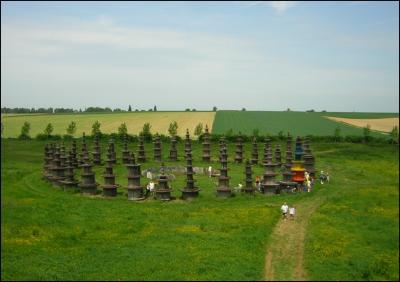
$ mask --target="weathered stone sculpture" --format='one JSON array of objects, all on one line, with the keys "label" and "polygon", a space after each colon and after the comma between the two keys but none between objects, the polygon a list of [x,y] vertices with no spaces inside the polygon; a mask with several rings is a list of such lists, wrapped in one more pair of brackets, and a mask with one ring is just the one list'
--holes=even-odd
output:
[{"label": "weathered stone sculpture", "polygon": [[130,153],[128,149],[128,141],[126,133],[124,136],[124,140],[122,154],[122,162],[123,164],[127,164],[129,161],[130,157]]},{"label": "weathered stone sculpture", "polygon": [[169,159],[172,161],[178,161],[178,156],[176,144],[177,144],[176,136],[174,134],[171,138],[171,145]]},{"label": "weathered stone sculpture", "polygon": [[251,163],[250,163],[248,159],[246,162],[246,171],[245,169],[246,180],[245,178],[246,185],[244,189],[245,193],[248,194],[254,194],[255,192],[255,187],[253,186],[252,171]]},{"label": "weathered stone sculpture", "polygon": [[292,177],[292,181],[297,182],[298,186],[302,186],[305,179],[305,175],[304,174],[305,170],[303,164],[302,158],[303,154],[301,138],[297,137],[296,141],[295,156],[295,160],[291,162],[293,163],[291,170],[293,174]]},{"label": "weathered stone sculpture", "polygon": [[73,161],[73,152],[71,151],[69,151],[68,157],[66,162],[66,166],[65,179],[61,181],[60,182],[63,187],[67,189],[77,187],[78,181],[75,179]]},{"label": "weathered stone sculpture", "polygon": [[84,159],[87,158],[88,158],[88,150],[86,140],[85,132],[83,132],[82,142],[82,146],[80,156],[79,164],[81,164],[81,165],[85,163]]},{"label": "weathered stone sculpture", "polygon": [[92,154],[93,156],[93,164],[96,165],[100,165],[102,164],[101,159],[101,149],[99,143],[99,136],[96,134],[94,142],[94,150]]},{"label": "weathered stone sculpture", "polygon": [[65,160],[66,158],[64,154],[65,152],[58,147],[56,147],[56,151],[54,155],[53,163],[52,168],[52,176],[51,181],[54,187],[61,187],[61,183],[65,178]]},{"label": "weathered stone sculpture", "polygon": [[141,169],[141,165],[135,162],[135,156],[132,152],[130,157],[129,162],[126,166],[128,170],[128,183],[127,190],[128,200],[135,200],[135,201],[144,199],[144,190],[143,185],[142,187],[140,183]]},{"label": "weathered stone sculpture", "polygon": [[196,188],[194,184],[195,180],[193,178],[193,173],[194,175],[192,164],[192,155],[189,151],[186,155],[187,166],[186,167],[186,187],[181,190],[183,199],[195,198],[198,196],[200,189]]},{"label": "weathered stone sculpture", "polygon": [[156,198],[161,200],[168,201],[171,199],[171,194],[172,190],[168,185],[168,179],[164,172],[164,165],[162,162],[161,169],[161,173],[159,177],[158,183],[158,187],[155,190]]},{"label": "weathered stone sculpture", "polygon": [[72,143],[72,165],[74,168],[78,168],[79,162],[78,163],[77,152],[77,146],[75,138]]},{"label": "weathered stone sculpture", "polygon": [[155,136],[154,149],[154,160],[156,161],[160,161],[161,163],[161,144],[160,137],[158,134]]},{"label": "weathered stone sculpture", "polygon": [[112,164],[116,164],[117,163],[116,156],[114,140],[111,138],[109,141],[108,146],[108,150],[107,157],[111,162],[112,160]]},{"label": "weathered stone sculpture", "polygon": [[191,153],[191,141],[188,129],[187,128],[185,142],[184,146],[185,156],[186,159],[186,155],[189,153]]},{"label": "weathered stone sculpture", "polygon": [[282,163],[281,162],[282,157],[281,154],[280,145],[277,145],[275,149],[275,162],[277,167],[280,167]]},{"label": "weathered stone sculpture", "polygon": [[146,159],[144,145],[144,140],[143,136],[141,136],[139,137],[139,141],[138,158],[138,162],[141,163],[142,163],[146,162]]},{"label": "weathered stone sculpture", "polygon": [[255,165],[258,164],[258,149],[257,140],[255,136],[253,139],[252,155],[251,164]]},{"label": "weathered stone sculpture", "polygon": [[304,146],[303,144],[304,152],[303,158],[304,160],[304,166],[305,170],[309,173],[310,177],[315,179],[315,169],[314,167],[315,163],[315,159],[312,153],[310,147],[309,140],[308,138],[304,140]]},{"label": "weathered stone sculpture", "polygon": [[268,195],[275,194],[279,193],[279,188],[278,190],[279,185],[275,180],[276,175],[277,175],[274,170],[275,170],[276,165],[271,162],[271,160],[267,161],[269,162],[265,163],[264,162],[265,172],[263,176],[263,181],[261,185],[261,187],[262,193]]},{"label": "weathered stone sculpture", "polygon": [[217,189],[217,196],[220,197],[230,197],[232,194],[232,190],[229,186],[229,180],[230,178],[227,173],[228,169],[227,165],[228,161],[227,159],[228,155],[227,156],[226,148],[223,148],[221,152],[220,160],[221,162],[221,166],[219,180],[218,178],[219,182]]},{"label": "weathered stone sculpture", "polygon": [[202,142],[203,148],[203,153],[202,160],[205,162],[210,162],[211,160],[211,145],[209,137],[209,132],[208,127],[206,124],[205,131],[203,138],[203,144]]},{"label": "weathered stone sculpture", "polygon": [[46,143],[44,152],[45,152],[44,162],[42,179],[47,180],[48,180],[51,175],[51,171],[50,171],[52,159],[53,159],[51,146],[48,143],[47,145]]},{"label": "weathered stone sculpture", "polygon": [[237,139],[235,155],[235,163],[242,163],[243,155],[243,149],[242,138],[240,134],[239,135]]},{"label": "weathered stone sculpture", "polygon": [[111,159],[107,159],[106,162],[105,170],[103,174],[104,180],[104,184],[100,186],[102,188],[103,192],[103,196],[108,197],[113,197],[117,196],[117,192],[118,184],[115,183],[115,175],[113,171],[113,162]]},{"label": "weathered stone sculpture", "polygon": [[95,181],[95,173],[91,171],[92,165],[87,158],[86,160],[85,158],[85,163],[80,166],[84,169],[83,170],[81,174],[81,181],[78,185],[81,191],[81,193],[95,195],[97,192],[97,188],[98,184]]}]

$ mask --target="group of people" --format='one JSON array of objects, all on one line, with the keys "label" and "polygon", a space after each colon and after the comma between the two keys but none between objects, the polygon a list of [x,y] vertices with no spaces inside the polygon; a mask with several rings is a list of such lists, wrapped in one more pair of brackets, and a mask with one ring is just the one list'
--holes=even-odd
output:
[{"label": "group of people", "polygon": [[287,219],[287,215],[289,211],[289,215],[291,219],[294,219],[296,211],[295,207],[294,206],[290,207],[288,206],[286,202],[281,206],[282,216],[285,221]]}]

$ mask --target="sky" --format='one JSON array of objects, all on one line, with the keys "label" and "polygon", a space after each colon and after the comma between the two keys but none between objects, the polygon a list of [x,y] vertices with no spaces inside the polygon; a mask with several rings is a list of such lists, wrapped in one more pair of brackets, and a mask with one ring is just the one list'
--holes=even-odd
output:
[{"label": "sky", "polygon": [[399,3],[358,1],[336,2],[269,1],[193,2],[13,2],[1,1],[1,107],[59,107],[79,109],[94,106],[127,109],[129,104],[134,109],[148,109],[156,105],[158,110],[182,110],[186,109],[211,110],[215,105],[218,109],[279,111],[288,109],[300,111],[313,109],[317,111],[399,112]]}]

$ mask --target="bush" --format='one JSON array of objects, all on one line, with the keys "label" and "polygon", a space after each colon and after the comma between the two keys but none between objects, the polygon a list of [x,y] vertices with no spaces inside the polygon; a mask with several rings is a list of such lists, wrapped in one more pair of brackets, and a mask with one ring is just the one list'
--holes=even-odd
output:
[{"label": "bush", "polygon": [[94,124],[92,126],[92,136],[101,135],[101,131],[100,128],[101,124],[96,120]]},{"label": "bush", "polygon": [[[49,140],[58,141],[63,139],[61,135],[57,134],[53,135],[48,135],[45,133],[40,133],[36,135],[35,139],[37,140],[44,141]],[[71,138],[72,140],[72,137]]]},{"label": "bush", "polygon": [[171,137],[172,136],[173,136],[177,134],[178,125],[176,121],[175,121],[171,123],[170,123],[168,131]]},{"label": "bush", "polygon": [[76,124],[73,120],[68,126],[66,130],[68,135],[73,136],[75,134],[76,130]]},{"label": "bush", "polygon": [[151,142],[152,140],[151,127],[150,123],[145,123],[143,126],[142,131],[140,133],[141,136],[143,136],[145,142]]},{"label": "bush", "polygon": [[30,125],[30,123],[25,121],[21,129],[21,133],[18,137],[18,139],[25,140],[31,139],[30,135],[29,137],[29,132],[31,128]]}]

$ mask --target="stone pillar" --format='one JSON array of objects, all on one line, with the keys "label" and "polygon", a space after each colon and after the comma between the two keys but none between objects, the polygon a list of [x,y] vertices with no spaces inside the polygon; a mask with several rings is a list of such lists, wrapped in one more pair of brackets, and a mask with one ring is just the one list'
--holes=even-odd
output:
[{"label": "stone pillar", "polygon": [[123,164],[127,164],[129,161],[130,157],[130,153],[128,149],[128,143],[127,136],[125,133],[124,138],[123,144],[122,157],[122,162]]},{"label": "stone pillar", "polygon": [[193,173],[194,175],[192,164],[192,155],[189,151],[186,155],[186,160],[187,164],[186,169],[186,187],[181,190],[183,199],[195,198],[198,196],[200,189],[196,188],[194,184],[195,180],[193,178]]},{"label": "stone pillar", "polygon": [[142,163],[146,161],[145,151],[144,146],[144,140],[143,136],[140,136],[139,139],[139,143],[138,148],[139,146],[138,153],[138,162]]},{"label": "stone pillar", "polygon": [[75,138],[72,143],[72,165],[74,168],[78,168],[79,164],[77,156],[77,146]]},{"label": "stone pillar", "polygon": [[243,149],[242,138],[240,134],[239,135],[237,139],[235,155],[235,163],[242,163],[243,155]]},{"label": "stone pillar", "polygon": [[202,160],[205,162],[210,162],[211,160],[211,144],[209,138],[209,132],[208,127],[206,124],[205,131],[203,138],[203,144],[202,142],[203,148],[203,153]]},{"label": "stone pillar", "polygon": [[277,145],[275,149],[275,162],[277,167],[280,167],[282,165],[281,158],[282,158],[281,153],[280,145]]},{"label": "stone pillar", "polygon": [[315,179],[315,159],[311,151],[309,141],[310,143],[309,138],[306,138],[304,141],[304,146],[303,144],[304,149],[304,153],[303,157],[304,161],[304,166],[305,170],[309,173],[310,177],[311,178]]},{"label": "stone pillar", "polygon": [[44,162],[42,179],[47,180],[49,180],[49,178],[51,175],[51,171],[50,171],[52,159],[53,159],[52,154],[52,150],[50,145],[48,144],[46,144],[44,150]]},{"label": "stone pillar", "polygon": [[93,164],[96,165],[100,165],[102,164],[101,159],[101,149],[99,143],[99,138],[98,134],[96,134],[94,142],[94,150],[92,154],[93,158]]},{"label": "stone pillar", "polygon": [[278,190],[279,185],[276,181],[275,178],[277,174],[275,173],[275,169],[276,165],[274,164],[269,160],[267,163],[264,163],[265,168],[265,172],[263,176],[263,181],[261,185],[261,189],[263,194],[268,195],[276,194],[279,193],[279,188]]},{"label": "stone pillar", "polygon": [[217,196],[226,198],[232,196],[232,190],[229,186],[229,181],[230,177],[228,177],[228,172],[227,174],[228,168],[227,166],[228,160],[227,161],[228,156],[226,151],[226,147],[223,147],[221,151],[220,162],[221,160],[221,166],[219,180],[218,178],[219,182],[217,189]]},{"label": "stone pillar", "polygon": [[257,140],[255,136],[253,139],[252,155],[251,164],[255,165],[258,164],[258,149]]},{"label": "stone pillar", "polygon": [[254,194],[255,190],[254,185],[253,187],[252,170],[251,164],[248,159],[246,162],[246,167],[245,171],[246,179],[245,178],[246,185],[244,189],[245,193],[248,194]]},{"label": "stone pillar", "polygon": [[154,160],[157,161],[161,162],[162,157],[161,154],[162,149],[161,148],[161,143],[159,135],[158,134],[155,136],[154,147]]},{"label": "stone pillar", "polygon": [[160,200],[168,201],[171,200],[171,195],[172,189],[169,188],[168,183],[168,179],[164,172],[164,165],[162,162],[161,169],[161,174],[160,174],[158,182],[159,182],[157,187],[155,190],[156,198]]},{"label": "stone pillar", "polygon": [[115,197],[117,196],[117,192],[118,184],[115,183],[115,175],[113,171],[113,162],[110,158],[106,160],[107,165],[105,166],[105,170],[103,174],[104,180],[104,184],[100,186],[102,188],[103,192],[103,196],[108,197]]},{"label": "stone pillar", "polygon": [[78,181],[75,179],[73,161],[73,153],[74,152],[70,151],[69,152],[66,164],[66,168],[65,179],[61,181],[60,181],[62,186],[66,189],[77,187]]},{"label": "stone pillar", "polygon": [[81,193],[95,195],[97,192],[97,188],[98,184],[95,181],[95,173],[91,171],[92,165],[87,158],[86,160],[87,161],[83,164],[81,166],[83,170],[81,174],[81,181],[78,185],[81,191]]},{"label": "stone pillar", "polygon": [[188,129],[187,128],[185,142],[184,146],[185,156],[186,159],[186,155],[190,153],[191,153],[191,141]]},{"label": "stone pillar", "polygon": [[111,162],[112,160],[112,164],[116,164],[117,162],[116,157],[115,144],[113,139],[111,138],[108,143],[108,152],[107,157]]},{"label": "stone pillar", "polygon": [[135,156],[132,152],[130,157],[129,162],[126,166],[128,170],[128,183],[127,190],[128,200],[136,200],[134,201],[146,199],[145,198],[143,185],[142,187],[140,183],[141,169],[141,165],[136,163],[135,158]]},{"label": "stone pillar", "polygon": [[293,164],[291,170],[293,174],[292,177],[292,181],[297,183],[299,187],[302,187],[305,177],[304,173],[305,171],[302,158],[303,154],[304,154],[302,148],[302,142],[300,137],[297,137],[296,141],[295,156],[295,160],[291,163]]},{"label": "stone pillar", "polygon": [[171,138],[171,146],[170,150],[169,159],[172,161],[178,161],[178,159],[177,146],[176,148],[177,142],[176,137],[174,134]]}]

